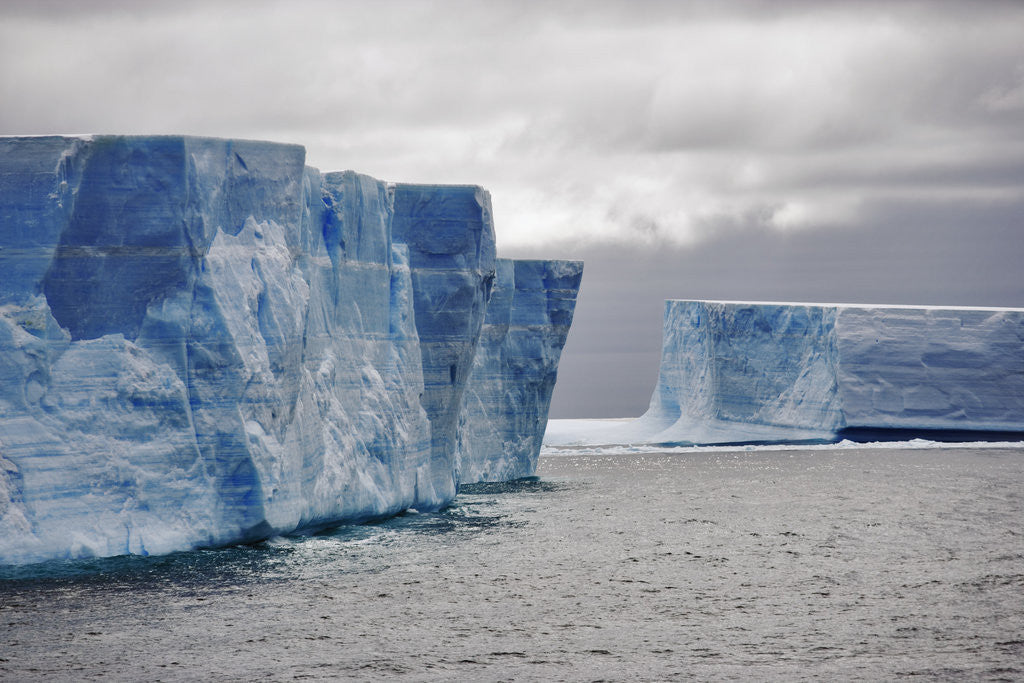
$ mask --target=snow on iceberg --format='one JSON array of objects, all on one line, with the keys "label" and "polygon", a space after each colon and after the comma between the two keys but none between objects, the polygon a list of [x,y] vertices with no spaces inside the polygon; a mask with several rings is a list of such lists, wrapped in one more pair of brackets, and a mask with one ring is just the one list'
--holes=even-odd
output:
[{"label": "snow on iceberg", "polygon": [[[259,539],[270,535],[393,514],[408,508],[435,509],[451,501],[459,484],[458,439],[478,413],[461,409],[496,274],[490,198],[481,188],[389,184],[351,172],[323,174],[305,165],[305,150],[292,145],[201,137],[0,138],[0,563],[23,563],[53,558],[155,553]],[[543,422],[521,425],[538,442]]]},{"label": "snow on iceberg", "polygon": [[663,347],[658,381],[647,413],[634,420],[560,426],[544,439],[548,445],[633,443],[702,444],[838,441],[845,438],[875,440],[916,436],[979,438],[994,434],[1024,436],[1024,309],[879,306],[669,300],[665,309]]}]

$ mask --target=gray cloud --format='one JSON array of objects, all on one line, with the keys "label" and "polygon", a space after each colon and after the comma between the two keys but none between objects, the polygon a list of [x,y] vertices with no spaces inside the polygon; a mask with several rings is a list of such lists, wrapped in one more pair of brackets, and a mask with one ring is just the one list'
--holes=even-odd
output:
[{"label": "gray cloud", "polygon": [[[72,132],[177,133],[270,139],[305,144],[310,163],[326,170],[350,168],[395,181],[478,183],[492,191],[502,252],[592,257],[564,375],[583,387],[599,373],[573,375],[582,358],[610,367],[608,353],[620,354],[622,389],[602,413],[632,405],[651,390],[625,378],[650,372],[660,336],[660,300],[665,297],[852,299],[922,303],[1024,303],[1008,254],[1021,255],[1024,195],[1024,4],[1018,2],[888,1],[829,2],[771,1],[702,2],[593,0],[549,3],[388,0],[381,2],[332,2],[325,0],[147,3],[108,1],[10,0],[0,10],[0,134]],[[588,347],[580,335],[620,345],[616,349]]]},{"label": "gray cloud", "polygon": [[[664,298],[699,299],[1021,307],[1024,303],[1024,280],[1019,273],[1024,257],[1024,201],[1007,203],[940,201],[923,208],[916,202],[886,201],[864,207],[862,223],[825,232],[791,234],[744,228],[721,232],[697,246],[682,248],[639,246],[585,246],[566,252],[586,259],[584,282],[573,326],[564,352],[552,408],[553,417],[617,417],[639,415],[646,409],[657,374]],[[538,256],[544,249],[513,250],[516,256]]]}]

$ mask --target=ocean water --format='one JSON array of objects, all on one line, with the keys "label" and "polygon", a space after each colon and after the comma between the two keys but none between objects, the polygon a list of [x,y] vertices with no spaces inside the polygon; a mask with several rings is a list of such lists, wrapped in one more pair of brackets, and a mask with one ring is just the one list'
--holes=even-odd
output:
[{"label": "ocean water", "polygon": [[450,509],[243,547],[183,553],[158,558],[119,558],[0,569],[0,680],[572,680],[1024,680],[1024,447],[944,447],[909,444],[904,448],[682,449],[670,453],[548,450],[535,480],[465,488]]}]

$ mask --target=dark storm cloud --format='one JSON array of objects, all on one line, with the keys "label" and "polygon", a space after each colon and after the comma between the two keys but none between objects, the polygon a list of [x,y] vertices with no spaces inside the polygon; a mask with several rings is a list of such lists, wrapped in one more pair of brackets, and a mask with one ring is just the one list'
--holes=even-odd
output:
[{"label": "dark storm cloud", "polygon": [[[657,377],[664,298],[696,299],[1021,307],[1024,303],[1024,282],[1019,265],[1024,262],[1024,201],[1008,203],[938,201],[922,208],[919,203],[885,200],[864,207],[862,223],[825,232],[791,234],[743,229],[724,233],[690,248],[603,246],[578,247],[571,253],[586,260],[584,281],[573,325],[563,356],[552,406],[552,417],[616,417],[640,415],[646,408]],[[517,256],[537,256],[546,250],[515,250]]]}]

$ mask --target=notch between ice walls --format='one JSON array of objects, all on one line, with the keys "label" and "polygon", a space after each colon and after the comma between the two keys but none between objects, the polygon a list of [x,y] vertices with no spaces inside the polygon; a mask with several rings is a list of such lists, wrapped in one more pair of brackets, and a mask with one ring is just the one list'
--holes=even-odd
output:
[{"label": "notch between ice walls", "polygon": [[325,173],[306,166],[303,146],[209,138],[101,136],[0,139],[0,563],[23,563],[55,558],[159,553],[259,539],[274,534],[390,515],[409,508],[436,509],[451,501],[460,483],[533,474],[561,350],[572,319],[582,262],[496,260],[490,195],[479,187],[389,184],[354,172]]}]

